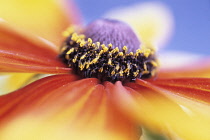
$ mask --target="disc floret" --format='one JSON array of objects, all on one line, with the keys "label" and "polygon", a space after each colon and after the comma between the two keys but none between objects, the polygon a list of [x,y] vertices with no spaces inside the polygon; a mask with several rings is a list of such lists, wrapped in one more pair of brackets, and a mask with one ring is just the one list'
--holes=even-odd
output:
[{"label": "disc floret", "polygon": [[123,82],[134,81],[138,78],[148,78],[155,75],[157,67],[157,61],[155,56],[155,52],[153,49],[144,47],[135,51],[137,52],[129,52],[127,47],[123,46],[121,51],[118,47],[113,47],[113,44],[104,45],[99,42],[93,42],[92,38],[86,38],[84,34],[79,34],[75,32],[74,33],[70,33],[66,40],[63,44],[61,48],[60,58],[68,65],[68,67],[72,68],[73,72],[83,78],[97,78],[101,81],[108,81],[112,82],[121,81]]}]

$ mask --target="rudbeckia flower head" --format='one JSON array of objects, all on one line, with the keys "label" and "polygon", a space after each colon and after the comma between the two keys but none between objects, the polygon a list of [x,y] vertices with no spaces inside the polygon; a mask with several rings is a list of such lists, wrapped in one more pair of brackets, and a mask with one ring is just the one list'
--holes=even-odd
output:
[{"label": "rudbeckia flower head", "polygon": [[[13,26],[4,21],[0,21],[0,71],[10,73],[22,73],[21,76],[17,74],[19,79],[24,79],[25,85],[21,87],[17,85],[14,91],[0,96],[0,140],[17,140],[17,138],[24,140],[32,139],[39,140],[59,140],[57,139],[67,140],[71,139],[76,140],[86,139],[95,140],[101,139],[108,140],[139,140],[142,134],[141,128],[143,127],[162,134],[172,139],[179,138],[186,140],[200,139],[205,140],[209,140],[210,120],[210,109],[209,105],[210,99],[210,84],[209,73],[210,67],[207,63],[204,67],[201,62],[188,66],[172,69],[161,69],[157,70],[158,64],[155,50],[151,44],[159,30],[155,30],[155,36],[151,30],[157,27],[151,28],[150,33],[145,35],[141,35],[144,39],[139,38],[135,33],[141,34],[147,31],[133,31],[129,25],[119,20],[103,19],[99,19],[84,27],[79,26],[73,29],[72,22],[69,23],[70,27],[63,33],[66,37],[59,47],[56,46],[58,39],[51,43],[49,40],[53,40],[53,34],[49,39],[46,37],[40,37],[42,32],[37,33],[33,32],[29,33]],[[34,77],[35,74],[54,74],[27,84],[27,80]],[[31,73],[25,77],[24,73]],[[148,18],[150,22],[154,18]],[[151,32],[153,37],[149,38]],[[155,17],[155,21],[159,19]]]},{"label": "rudbeckia flower head", "polygon": [[64,63],[68,64],[69,67],[71,67],[75,74],[79,75],[83,78],[89,78],[93,77],[97,78],[102,81],[109,81],[113,82],[120,81],[126,82],[127,81],[135,81],[136,78],[148,78],[154,76],[157,65],[155,56],[154,51],[150,48],[143,48],[140,46],[140,42],[138,38],[132,30],[128,25],[122,22],[115,20],[105,19],[101,19],[95,21],[90,24],[84,29],[82,34],[72,33],[70,32],[68,36],[61,49],[61,54],[60,56]]}]

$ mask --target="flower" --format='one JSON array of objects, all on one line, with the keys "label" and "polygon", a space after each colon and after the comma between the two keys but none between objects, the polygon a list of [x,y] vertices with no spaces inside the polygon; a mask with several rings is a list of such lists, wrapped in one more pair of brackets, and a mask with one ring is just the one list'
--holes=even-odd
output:
[{"label": "flower", "polygon": [[[70,139],[111,139],[116,140],[139,139],[139,130],[138,125],[142,125],[171,137],[178,137],[184,139],[200,139],[205,140],[209,139],[209,99],[209,88],[210,80],[207,78],[194,78],[195,73],[197,77],[208,77],[209,65],[201,66],[206,59],[196,64],[199,68],[198,69],[181,67],[180,69],[164,70],[160,69],[156,78],[139,79],[139,74],[146,75],[147,78],[155,72],[156,68],[156,60],[152,48],[141,49],[139,53],[126,55],[132,57],[141,54],[147,59],[142,63],[151,62],[147,67],[149,70],[143,67],[141,71],[134,77],[134,69],[132,77],[127,73],[133,82],[126,81],[127,77],[119,76],[113,80],[108,79],[102,80],[104,75],[99,78],[98,73],[88,74],[91,78],[80,78],[86,74],[81,72],[82,66],[73,67],[78,59],[75,58],[77,55],[89,65],[94,64],[99,61],[97,57],[93,59],[86,56],[80,56],[80,49],[87,49],[89,42],[96,51],[96,56],[104,55],[108,51],[106,47],[109,39],[111,39],[113,47],[125,44],[129,47],[119,46],[119,50],[115,48],[110,59],[119,58],[125,50],[131,51],[136,50],[140,43],[133,34],[129,27],[123,23],[116,21],[98,20],[100,21],[93,22],[94,26],[89,26],[85,27],[83,33],[91,38],[89,40],[78,34],[73,34],[69,32],[70,37],[62,44],[63,48],[60,55],[65,64],[58,57],[58,48],[44,39],[22,31],[15,28],[1,20],[0,25],[0,68],[1,72],[19,72],[44,73],[57,74],[36,81],[11,93],[0,96],[0,139],[6,140],[21,139],[46,139],[54,140],[61,139],[65,140]],[[105,44],[102,48],[98,50],[92,44],[95,39]],[[114,69],[123,68],[120,66],[114,65]],[[113,78],[114,74],[108,69],[108,72]],[[70,68],[66,67],[65,62],[72,67]],[[86,70],[92,70],[86,65]],[[122,83],[120,78],[125,78]],[[76,53],[72,58],[72,52]],[[76,72],[83,75],[75,75]],[[116,30],[109,30],[114,27]],[[104,33],[99,36],[97,33]],[[118,28],[119,24],[123,26]],[[74,46],[77,51],[73,50]],[[106,38],[110,36],[113,38]],[[98,70],[102,73],[104,71]]]},{"label": "flower", "polygon": [[[59,1],[45,0],[46,1],[38,0],[36,1],[32,0],[28,1],[18,0],[19,1],[13,0],[6,1],[1,1],[0,12],[0,18],[6,20],[10,24],[16,27],[16,29],[23,29],[28,32],[42,37],[52,42],[58,46],[63,39],[64,38],[60,35],[70,24],[74,24],[79,23],[80,19],[79,13],[76,7],[72,1],[68,1],[63,0]],[[1,94],[10,92],[27,83],[29,78],[33,78],[34,74],[28,73],[23,73],[25,74],[19,73],[20,74],[14,73],[4,73],[0,76],[1,80],[0,91]],[[68,4],[68,7],[64,6]]]}]

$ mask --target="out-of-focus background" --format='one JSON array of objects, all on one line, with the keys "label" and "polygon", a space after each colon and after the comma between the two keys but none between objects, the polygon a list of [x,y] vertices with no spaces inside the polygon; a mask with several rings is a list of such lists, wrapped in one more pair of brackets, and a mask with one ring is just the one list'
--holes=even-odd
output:
[{"label": "out-of-focus background", "polygon": [[99,0],[75,0],[85,19],[86,24],[87,23],[93,20],[101,17],[109,11],[115,8],[120,8],[118,7],[125,6],[134,5],[135,3],[152,2],[160,2],[166,5],[172,12],[174,16],[175,26],[174,33],[171,39],[167,45],[167,49],[172,50],[179,50],[199,54],[206,55],[210,55],[210,0],[154,0]]}]

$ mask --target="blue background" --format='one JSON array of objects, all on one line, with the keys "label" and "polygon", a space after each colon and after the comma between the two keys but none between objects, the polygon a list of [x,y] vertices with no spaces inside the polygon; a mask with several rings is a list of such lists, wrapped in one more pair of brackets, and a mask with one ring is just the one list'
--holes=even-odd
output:
[{"label": "blue background", "polygon": [[[178,50],[190,52],[199,54],[210,55],[210,0],[158,0],[167,5],[173,13],[175,21],[175,30],[171,40],[167,45],[167,49],[174,50]],[[76,3],[81,11],[85,19],[85,22],[89,22],[95,19],[99,18],[104,15],[107,11],[119,6],[133,5],[138,2],[147,2],[153,0],[96,0],[76,0]]]}]

